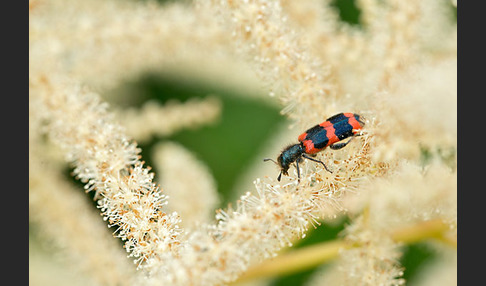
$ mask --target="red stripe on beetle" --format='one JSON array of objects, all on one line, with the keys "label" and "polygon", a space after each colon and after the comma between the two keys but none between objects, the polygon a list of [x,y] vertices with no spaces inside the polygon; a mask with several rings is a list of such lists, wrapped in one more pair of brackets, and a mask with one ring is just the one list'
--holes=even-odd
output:
[{"label": "red stripe on beetle", "polygon": [[307,133],[305,132],[301,134],[298,138],[299,141],[304,141],[307,135]]},{"label": "red stripe on beetle", "polygon": [[305,148],[305,152],[308,154],[313,154],[317,153],[323,149],[319,149],[315,148],[314,143],[310,140],[305,140],[302,142]]},{"label": "red stripe on beetle", "polygon": [[[354,130],[362,129],[362,127],[360,123],[356,120],[355,116],[351,113],[351,117],[349,117],[348,123],[352,126]],[[353,130],[353,133],[355,133],[358,131],[354,132]]]},{"label": "red stripe on beetle", "polygon": [[333,125],[330,121],[326,121],[324,122],[320,123],[322,124],[318,124],[322,127],[326,128],[330,126],[334,126]]},{"label": "red stripe on beetle", "polygon": [[328,143],[326,144],[326,148],[327,147],[332,144],[333,144],[338,141],[339,141],[339,139],[336,135],[335,133],[335,129],[333,125],[332,124],[325,128],[326,130],[326,136],[328,139]]}]

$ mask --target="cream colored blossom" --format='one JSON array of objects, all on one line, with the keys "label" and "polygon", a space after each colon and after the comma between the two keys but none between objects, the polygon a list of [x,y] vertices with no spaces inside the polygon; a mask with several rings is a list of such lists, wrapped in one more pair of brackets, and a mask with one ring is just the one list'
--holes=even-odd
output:
[{"label": "cream colored blossom", "polygon": [[175,143],[162,143],[154,147],[154,155],[155,167],[158,172],[159,181],[161,185],[170,199],[170,204],[166,207],[170,210],[176,211],[181,217],[183,225],[187,227],[210,222],[214,216],[214,211],[219,203],[219,200],[215,182],[208,167],[198,160],[191,152],[180,145]]},{"label": "cream colored blossom", "polygon": [[204,99],[192,99],[184,103],[179,103],[171,101],[163,106],[154,101],[150,101],[144,104],[142,108],[138,109],[121,110],[117,111],[120,122],[127,128],[127,133],[133,138],[140,142],[146,141],[153,136],[168,136],[181,129],[188,128],[197,128],[199,124],[212,123],[219,118],[221,111],[221,103],[216,97],[209,97]]},{"label": "cream colored blossom", "polygon": [[75,164],[74,173],[85,185],[86,191],[95,190],[101,212],[110,226],[116,226],[115,234],[125,241],[125,248],[139,265],[147,259],[157,254],[157,249],[162,248],[167,251],[175,251],[174,246],[179,244],[178,237],[181,232],[178,226],[179,220],[177,214],[166,214],[162,209],[166,202],[166,198],[152,181],[153,175],[138,159],[139,150],[134,143],[130,143],[119,125],[114,122],[111,114],[107,112],[107,105],[99,102],[97,95],[89,92],[72,82],[61,78],[52,77],[31,80],[31,87],[39,91],[38,95],[43,101],[39,109],[44,111],[49,124],[47,128],[52,140],[56,143],[68,154],[67,158]]},{"label": "cream colored blossom", "polygon": [[305,48],[305,40],[290,25],[279,1],[266,1],[262,0],[245,2],[233,1],[215,1],[220,16],[227,24],[232,33],[237,49],[247,57],[254,62],[256,69],[264,80],[269,86],[271,96],[277,95],[286,106],[286,113],[294,108],[300,108],[295,113],[302,112],[309,102],[306,98],[317,96],[330,98],[333,96],[332,89],[326,79],[328,72],[327,68]]},{"label": "cream colored blossom", "polygon": [[432,150],[441,149],[447,152],[454,149],[457,144],[457,115],[456,111],[457,101],[456,95],[457,87],[457,63],[454,59],[432,64],[422,65],[408,69],[399,79],[393,81],[391,90],[376,98],[377,110],[377,121],[373,131],[377,138],[382,144],[376,147],[375,159],[379,160],[390,161],[394,158],[401,158],[418,159],[423,149]]},{"label": "cream colored blossom", "polygon": [[363,186],[363,190],[358,196],[350,197],[347,204],[351,212],[359,212],[363,207],[369,209],[367,215],[371,225],[377,229],[389,229],[401,225],[411,225],[412,223],[436,219],[440,219],[449,224],[452,231],[456,231],[457,223],[457,171],[439,162],[435,161],[424,168],[404,161],[399,164],[396,170]]},{"label": "cream colored blossom", "polygon": [[345,235],[347,240],[360,244],[361,246],[351,249],[343,251],[339,260],[339,270],[343,277],[343,285],[404,285],[406,281],[400,278],[403,274],[403,270],[400,266],[398,260],[400,256],[399,244],[392,241],[390,237],[386,235],[386,230],[379,231],[370,227],[365,215],[354,220],[353,225],[347,227]]},{"label": "cream colored blossom", "polygon": [[88,277],[99,285],[129,285],[135,276],[135,270],[129,262],[119,245],[111,236],[102,220],[86,199],[84,192],[72,186],[60,176],[60,171],[34,159],[29,163],[29,206],[30,222],[39,227],[38,233],[47,238],[53,238],[55,246],[61,249],[67,249],[69,253],[63,253],[63,257],[67,257],[67,261],[78,265],[77,271],[82,272],[83,276]]},{"label": "cream colored blossom", "polygon": [[[141,2],[127,1],[98,1],[92,0],[67,2],[56,0],[41,1],[30,10],[29,33],[29,50],[30,72],[37,72],[37,68],[66,72],[82,81],[90,82],[94,86],[113,88],[123,80],[128,80],[142,72],[183,65],[194,61],[202,62],[210,53],[227,61],[221,52],[222,43],[226,43],[227,39],[216,26],[211,13],[194,13],[194,8],[186,3],[168,3],[162,6],[152,1]],[[193,45],[203,40],[203,45]]]}]

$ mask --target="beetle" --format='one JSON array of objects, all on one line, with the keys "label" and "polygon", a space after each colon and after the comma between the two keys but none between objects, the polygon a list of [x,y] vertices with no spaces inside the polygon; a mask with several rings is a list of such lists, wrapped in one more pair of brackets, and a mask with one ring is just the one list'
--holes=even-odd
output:
[{"label": "beetle", "polygon": [[[298,137],[299,143],[290,145],[283,149],[276,161],[267,157],[264,161],[272,161],[280,167],[281,171],[276,180],[280,181],[282,174],[287,175],[291,164],[295,162],[299,181],[300,179],[300,171],[298,163],[302,161],[302,157],[318,163],[321,163],[328,172],[332,173],[322,161],[315,159],[309,156],[316,156],[317,153],[328,147],[334,150],[340,149],[346,146],[355,136],[359,136],[361,130],[365,124],[361,119],[360,115],[352,113],[339,113],[327,119],[323,122],[307,130]],[[346,142],[336,143],[350,137],[352,138]]]}]

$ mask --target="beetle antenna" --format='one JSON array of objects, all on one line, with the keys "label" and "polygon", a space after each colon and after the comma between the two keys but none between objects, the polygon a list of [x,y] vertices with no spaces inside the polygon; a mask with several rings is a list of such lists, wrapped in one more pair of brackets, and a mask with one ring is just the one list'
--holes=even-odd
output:
[{"label": "beetle antenna", "polygon": [[279,164],[274,160],[270,158],[266,158],[262,160],[265,162],[267,161],[271,161],[277,165]]}]

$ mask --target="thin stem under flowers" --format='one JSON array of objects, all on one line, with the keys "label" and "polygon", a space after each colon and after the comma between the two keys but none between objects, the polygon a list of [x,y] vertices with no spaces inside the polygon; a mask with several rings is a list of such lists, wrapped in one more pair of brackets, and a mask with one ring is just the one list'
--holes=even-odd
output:
[{"label": "thin stem under flowers", "polygon": [[[345,249],[349,249],[362,246],[357,243],[352,243],[343,239],[328,241],[299,249],[288,253],[282,254],[275,258],[254,266],[242,275],[235,283],[239,283],[255,279],[275,276],[284,274],[290,274],[309,269],[321,264],[337,258],[341,250]],[[439,241],[444,242],[452,247],[457,247],[457,241],[450,239],[444,240],[450,225],[437,218],[433,220],[425,221],[408,226],[395,229],[391,233],[391,238],[396,242],[410,244],[429,239],[435,239]]]},{"label": "thin stem under flowers", "polygon": [[435,219],[433,220],[425,221],[415,224],[397,229],[392,232],[392,238],[397,242],[407,243],[408,244],[418,242],[427,239],[431,238],[442,242],[447,244],[452,247],[457,248],[457,240],[447,237],[447,232],[450,228],[450,224],[446,223],[440,219]]}]

